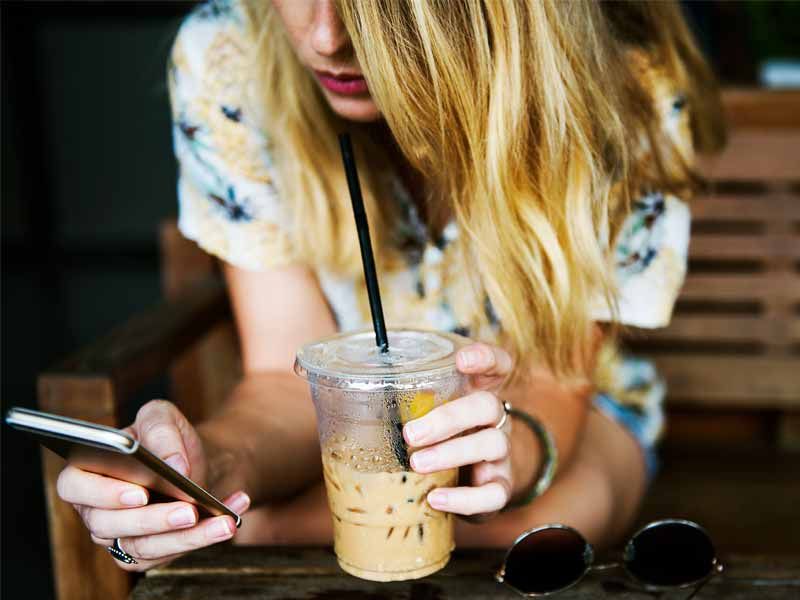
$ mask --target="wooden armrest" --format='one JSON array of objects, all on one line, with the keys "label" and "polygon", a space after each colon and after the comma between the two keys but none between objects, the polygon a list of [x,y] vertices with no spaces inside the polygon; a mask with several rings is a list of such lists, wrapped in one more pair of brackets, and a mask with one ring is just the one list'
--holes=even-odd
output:
[{"label": "wooden armrest", "polygon": [[224,283],[217,277],[209,277],[193,285],[173,300],[164,302],[132,318],[106,335],[94,341],[40,375],[40,390],[43,381],[68,378],[105,379],[113,388],[114,394],[118,401],[123,400],[133,391],[165,371],[181,353],[202,337],[214,326],[231,315]]},{"label": "wooden armrest", "polygon": [[[93,342],[40,375],[38,381],[38,402],[41,410],[112,426],[119,426],[122,413],[122,407],[133,391],[163,372],[186,350],[229,315],[230,310],[224,284],[218,277],[209,277],[200,280],[172,299],[134,317],[108,334]],[[105,550],[92,542],[73,508],[59,499],[56,490],[57,477],[63,466],[63,461],[53,453],[43,452],[44,479],[48,506],[49,526],[57,595],[60,600],[120,600],[128,597],[131,583],[127,573],[117,568]]]}]

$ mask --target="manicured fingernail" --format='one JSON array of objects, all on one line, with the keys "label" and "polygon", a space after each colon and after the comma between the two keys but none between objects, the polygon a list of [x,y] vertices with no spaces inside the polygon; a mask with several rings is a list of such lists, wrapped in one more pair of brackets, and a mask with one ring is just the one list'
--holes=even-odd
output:
[{"label": "manicured fingernail", "polygon": [[192,525],[196,522],[196,514],[190,507],[181,507],[169,513],[167,517],[167,520],[170,526],[177,527]]},{"label": "manicured fingernail", "polygon": [[405,435],[409,442],[413,445],[421,441],[429,434],[430,428],[427,422],[423,420],[415,420],[405,425]]},{"label": "manicured fingernail", "polygon": [[142,506],[148,503],[147,496],[143,490],[137,489],[130,489],[132,490],[127,490],[120,494],[119,501],[126,506]]},{"label": "manicured fingernail", "polygon": [[411,465],[414,470],[427,469],[431,468],[435,462],[435,457],[433,451],[428,450],[424,451],[414,452],[410,458]]},{"label": "manicured fingernail", "polygon": [[231,537],[233,534],[228,518],[220,518],[212,521],[208,527],[207,532],[210,537],[214,539],[225,539]]},{"label": "manicured fingernail", "polygon": [[228,505],[231,510],[237,513],[243,512],[249,507],[251,500],[247,494],[242,491],[234,496],[231,500]]},{"label": "manicured fingernail", "polygon": [[183,475],[186,476],[188,472],[188,466],[185,460],[181,455],[176,453],[176,454],[171,455],[164,460],[168,465]]},{"label": "manicured fingernail", "polygon": [[438,509],[443,509],[447,507],[447,493],[443,490],[439,489],[435,489],[430,492],[427,496],[427,500],[431,507]]},{"label": "manicured fingernail", "polygon": [[479,357],[478,353],[474,351],[464,351],[460,353],[461,361],[463,367],[471,367],[478,363]]}]

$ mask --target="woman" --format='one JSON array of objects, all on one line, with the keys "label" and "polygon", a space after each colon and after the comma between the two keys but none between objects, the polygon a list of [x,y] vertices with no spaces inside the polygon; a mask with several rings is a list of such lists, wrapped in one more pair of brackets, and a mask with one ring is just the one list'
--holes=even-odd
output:
[{"label": "woman", "polygon": [[[461,545],[505,545],[533,524],[556,521],[572,524],[594,544],[612,542],[631,522],[653,468],[653,446],[661,428],[663,387],[649,364],[619,355],[613,347],[614,324],[656,328],[667,323],[685,271],[689,216],[678,196],[690,193],[692,149],[713,150],[721,144],[716,91],[675,4],[527,1],[442,3],[393,0],[355,3],[324,0],[215,1],[199,6],[183,24],[173,50],[170,77],[176,151],[180,164],[180,227],[185,235],[222,260],[241,341],[244,377],[219,415],[194,427],[167,401],[145,404],[129,431],[175,468],[204,484],[240,513],[254,506],[236,540],[245,543],[330,543],[332,535],[322,484],[314,413],[304,382],[291,373],[295,349],[312,339],[370,324],[356,237],[334,133],[347,128],[355,138],[377,254],[388,323],[457,331],[480,341],[460,351],[456,365],[472,378],[472,392],[405,425],[404,436],[415,451],[411,466],[420,473],[461,466],[464,486],[433,490],[427,498],[432,507],[465,516],[456,529]],[[200,520],[194,507],[182,502],[148,505],[146,489],[67,467],[59,477],[59,496],[76,506],[97,544],[118,544],[138,562],[122,568],[144,570],[190,550],[233,537],[234,525],[227,516]],[[543,452],[525,427],[495,429],[503,414],[502,399],[533,415],[554,436],[559,458],[558,476],[545,494],[515,510],[499,511],[531,489]]]}]

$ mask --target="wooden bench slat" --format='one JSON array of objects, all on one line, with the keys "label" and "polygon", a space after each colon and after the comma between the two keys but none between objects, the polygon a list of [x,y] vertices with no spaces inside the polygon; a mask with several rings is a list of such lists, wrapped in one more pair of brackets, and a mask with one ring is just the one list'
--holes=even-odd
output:
[{"label": "wooden bench slat", "polygon": [[690,257],[696,259],[760,259],[781,258],[800,259],[800,237],[792,235],[735,235],[713,234],[700,234],[693,236],[690,245]]},{"label": "wooden bench slat", "polygon": [[720,316],[714,315],[688,315],[676,314],[667,328],[649,331],[641,337],[645,340],[675,340],[725,342],[745,342],[752,341],[768,343],[774,340],[781,342],[788,340],[796,340],[800,343],[800,318],[779,319],[761,316],[743,315]]},{"label": "wooden bench slat", "polygon": [[738,127],[793,129],[800,128],[800,90],[791,89],[779,90],[774,89],[766,90],[762,88],[727,88],[722,91],[725,118],[727,122]]},{"label": "wooden bench slat", "polygon": [[780,298],[791,301],[800,300],[800,275],[791,273],[745,274],[693,274],[689,273],[680,296],[682,300],[738,301],[751,299],[760,300],[775,298]]},{"label": "wooden bench slat", "polygon": [[728,181],[783,180],[793,181],[800,178],[800,130],[786,130],[738,129],[731,132],[728,145],[718,157],[700,157],[697,162],[701,172],[711,179]]},{"label": "wooden bench slat", "polygon": [[710,407],[719,405],[782,408],[800,407],[800,357],[742,356],[721,356],[694,354],[680,355],[658,355],[652,356],[660,372],[667,381],[669,396],[681,398],[682,404]]},{"label": "wooden bench slat", "polygon": [[701,222],[707,220],[717,220],[721,221],[730,220],[738,221],[745,220],[753,220],[757,221],[770,220],[796,219],[800,218],[800,196],[783,193],[768,193],[761,195],[749,195],[715,194],[697,197],[690,201],[693,222]]}]

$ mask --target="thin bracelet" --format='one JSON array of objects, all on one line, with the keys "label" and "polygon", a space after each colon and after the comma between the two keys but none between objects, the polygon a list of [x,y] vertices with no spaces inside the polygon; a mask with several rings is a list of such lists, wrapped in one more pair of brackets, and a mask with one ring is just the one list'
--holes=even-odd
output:
[{"label": "thin bracelet", "polygon": [[553,437],[540,421],[527,412],[511,407],[510,403],[505,403],[505,407],[508,414],[522,421],[535,435],[540,444],[543,454],[543,460],[535,480],[525,494],[516,500],[507,504],[502,510],[508,510],[520,507],[528,504],[547,490],[553,481],[556,472],[558,459],[557,450]]}]

